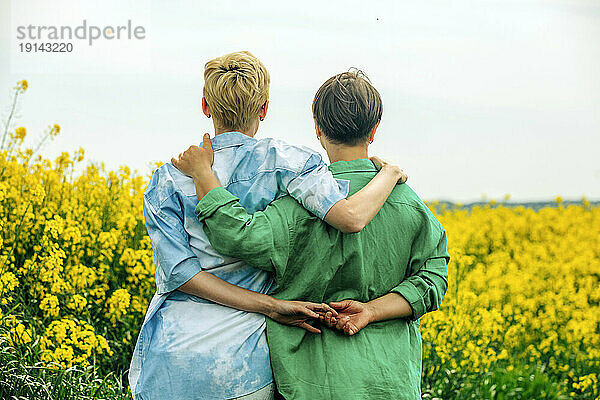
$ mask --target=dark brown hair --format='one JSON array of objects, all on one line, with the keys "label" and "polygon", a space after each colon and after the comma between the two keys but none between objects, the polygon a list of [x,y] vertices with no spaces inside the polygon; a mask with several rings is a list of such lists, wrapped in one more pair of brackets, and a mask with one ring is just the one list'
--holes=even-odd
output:
[{"label": "dark brown hair", "polygon": [[335,143],[353,145],[369,140],[369,134],[382,117],[382,101],[378,92],[371,84],[367,77],[362,71],[355,69],[332,76],[320,87],[315,96],[312,107],[313,115],[317,124],[327,139]]}]

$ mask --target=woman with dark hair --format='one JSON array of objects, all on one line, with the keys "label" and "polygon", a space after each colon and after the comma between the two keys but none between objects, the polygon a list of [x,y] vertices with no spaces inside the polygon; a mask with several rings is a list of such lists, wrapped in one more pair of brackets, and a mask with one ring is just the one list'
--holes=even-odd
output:
[{"label": "woman with dark hair", "polygon": [[[324,312],[322,322],[338,330],[325,330],[319,336],[268,319],[267,334],[275,380],[279,391],[287,399],[410,399],[419,400],[422,356],[419,317],[439,307],[448,285],[446,233],[429,209],[407,185],[396,186],[379,212],[360,233],[348,234],[336,230],[305,210],[296,200],[288,196],[275,200],[264,210],[250,215],[240,204],[237,197],[222,188],[211,170],[212,150],[208,142],[204,149],[192,148],[176,161],[176,166],[194,178],[199,203],[195,210],[211,243],[222,254],[240,258],[252,265],[274,274],[277,287],[271,294],[280,299],[328,302],[337,312]],[[382,113],[381,97],[361,72],[355,71],[336,75],[323,84],[316,95],[313,105],[316,133],[331,162],[329,168],[335,177],[350,181],[350,193],[356,193],[376,176],[377,170],[368,156],[368,146],[373,141]]]}]

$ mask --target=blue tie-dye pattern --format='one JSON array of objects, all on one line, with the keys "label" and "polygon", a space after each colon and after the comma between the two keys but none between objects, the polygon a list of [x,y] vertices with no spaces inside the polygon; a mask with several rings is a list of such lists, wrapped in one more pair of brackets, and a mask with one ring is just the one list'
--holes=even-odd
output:
[{"label": "blue tie-dye pattern", "polygon": [[[258,270],[236,259],[222,256],[211,247],[194,213],[197,202],[193,181],[168,163],[155,172],[144,195],[144,213],[154,252],[157,291],[150,304],[136,344],[129,374],[131,390],[136,399],[228,399],[254,392],[273,381],[265,332],[264,316],[225,307],[175,290],[200,271],[208,271],[230,283],[261,293],[268,293],[272,285],[271,277],[265,272]],[[256,140],[235,131],[217,136],[211,140],[215,153],[213,170],[223,186],[239,198],[242,205],[250,212],[262,210],[276,198],[290,194],[321,219],[333,205],[348,194],[348,182],[335,180],[318,154],[308,148],[290,145],[275,139]]]}]

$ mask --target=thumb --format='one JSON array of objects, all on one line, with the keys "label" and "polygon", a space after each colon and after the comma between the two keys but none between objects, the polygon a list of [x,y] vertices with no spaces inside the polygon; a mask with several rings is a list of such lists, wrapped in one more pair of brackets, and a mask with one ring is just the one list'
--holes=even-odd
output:
[{"label": "thumb", "polygon": [[399,182],[401,183],[401,184],[406,182],[408,180],[408,176],[403,170],[402,172],[402,176]]},{"label": "thumb", "polygon": [[343,309],[348,307],[351,305],[351,301],[353,300],[342,300],[344,301],[336,302],[330,302],[329,305],[333,308],[337,310]]},{"label": "thumb", "polygon": [[210,136],[208,133],[205,133],[203,137],[203,142],[205,151],[210,155],[211,159],[211,165],[213,160],[214,155],[213,154],[213,150],[211,141]]},{"label": "thumb", "polygon": [[380,158],[376,156],[373,156],[369,158],[375,165],[378,170],[382,168],[385,162]]},{"label": "thumb", "polygon": [[343,329],[345,333],[351,336],[358,332],[360,330],[351,322],[347,322]]}]

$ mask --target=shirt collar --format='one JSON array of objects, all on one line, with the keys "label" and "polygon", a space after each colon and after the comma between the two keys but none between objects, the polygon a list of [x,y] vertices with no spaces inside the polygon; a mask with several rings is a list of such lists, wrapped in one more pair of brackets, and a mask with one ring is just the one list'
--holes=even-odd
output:
[{"label": "shirt collar", "polygon": [[[234,132],[228,132],[217,135],[211,139],[213,150],[219,150],[228,147],[233,147],[255,142],[257,139],[248,136],[242,133],[233,131]],[[199,145],[202,147],[202,144]]]},{"label": "shirt collar", "polygon": [[378,171],[376,167],[372,161],[368,159],[356,159],[349,161],[340,161],[330,164],[329,169],[333,174],[349,172],[376,172]]}]

